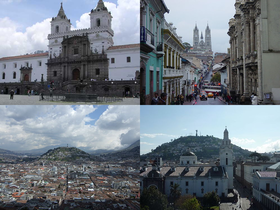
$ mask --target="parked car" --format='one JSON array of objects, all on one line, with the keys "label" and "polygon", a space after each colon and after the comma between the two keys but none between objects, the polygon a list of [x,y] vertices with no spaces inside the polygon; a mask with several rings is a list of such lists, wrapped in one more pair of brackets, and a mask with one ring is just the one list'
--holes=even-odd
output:
[{"label": "parked car", "polygon": [[212,98],[214,96],[212,92],[209,92],[208,95],[209,98]]}]

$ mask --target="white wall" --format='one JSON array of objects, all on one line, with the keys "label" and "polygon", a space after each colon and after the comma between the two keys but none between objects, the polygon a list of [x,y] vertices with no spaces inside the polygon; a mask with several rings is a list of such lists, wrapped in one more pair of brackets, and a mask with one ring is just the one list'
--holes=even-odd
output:
[{"label": "white wall", "polygon": [[[26,62],[28,62],[30,67],[32,63],[32,67],[33,69],[32,72],[31,79],[30,81],[34,82],[34,80],[41,81],[41,74],[43,74],[43,77],[46,82],[47,76],[47,64],[46,66],[48,56],[38,56],[40,57],[22,58],[6,60],[0,60],[0,83],[16,82],[20,82],[20,70],[21,66],[26,66]],[[16,77],[14,80],[13,76],[13,72],[16,72]],[[5,72],[5,79],[2,79],[3,72]],[[41,61],[42,65],[40,67],[39,65],[39,61]],[[4,69],[4,64],[6,64],[6,69]],[[17,65],[16,69],[15,67],[15,62]]]},{"label": "white wall", "polygon": [[[107,51],[107,55],[109,60],[109,80],[134,80],[136,71],[140,71],[140,49],[139,47],[134,48],[118,49],[110,49]],[[130,57],[130,62],[127,62],[127,57]],[[114,63],[110,62],[113,57],[114,59]]]}]

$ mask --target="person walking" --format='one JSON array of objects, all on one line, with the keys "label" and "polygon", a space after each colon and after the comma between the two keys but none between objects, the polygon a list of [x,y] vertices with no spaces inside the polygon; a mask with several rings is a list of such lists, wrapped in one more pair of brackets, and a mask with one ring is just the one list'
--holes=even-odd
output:
[{"label": "person walking", "polygon": [[154,97],[152,98],[151,105],[157,105],[158,104],[159,96],[158,98],[158,94],[156,91],[154,94]]},{"label": "person walking", "polygon": [[14,92],[14,90],[11,90],[10,93],[10,100],[13,100]]},{"label": "person walking", "polygon": [[255,93],[252,99],[252,105],[258,105],[258,98],[256,94]]},{"label": "person walking", "polygon": [[167,95],[166,93],[161,93],[161,96],[158,101],[158,105],[166,105],[166,101]]}]

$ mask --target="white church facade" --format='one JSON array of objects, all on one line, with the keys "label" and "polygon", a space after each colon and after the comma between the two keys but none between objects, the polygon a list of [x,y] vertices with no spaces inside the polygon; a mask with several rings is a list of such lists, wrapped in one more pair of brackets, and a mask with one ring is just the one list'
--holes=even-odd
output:
[{"label": "white church facade", "polygon": [[[87,92],[93,91],[97,91],[103,95],[110,95],[109,92],[118,89],[118,95],[128,92],[135,94],[139,91],[139,81],[138,74],[140,66],[140,44],[131,44],[114,46],[112,24],[112,15],[105,6],[103,0],[99,0],[95,9],[91,10],[90,14],[90,28],[77,30],[71,30],[71,23],[64,11],[62,3],[59,11],[56,17],[52,18],[51,23],[51,34],[48,35],[49,44],[48,45],[48,52],[45,52],[0,58],[0,91],[8,94],[11,89],[19,89],[18,94],[23,94],[27,92],[26,88],[22,88],[19,83],[30,83],[24,87],[42,89],[38,83],[47,82],[48,84],[53,83],[57,88],[66,91],[72,90],[77,91],[77,82],[81,80],[86,81],[88,85],[90,82],[99,81],[103,88],[102,90],[97,88],[93,90],[88,87]],[[90,88],[97,85],[91,84]]]},{"label": "white church facade", "polygon": [[155,165],[151,167],[143,168],[140,175],[141,189],[141,193],[144,188],[148,188],[154,186],[169,197],[172,187],[176,184],[178,184],[181,191],[181,195],[185,195],[190,194],[201,198],[205,193],[214,191],[221,197],[227,196],[229,192],[233,190],[233,154],[231,142],[228,138],[228,132],[225,128],[224,134],[224,138],[220,147],[220,164],[205,164],[197,162],[197,156],[188,148],[185,154],[180,157],[180,164],[176,166],[169,166]]}]

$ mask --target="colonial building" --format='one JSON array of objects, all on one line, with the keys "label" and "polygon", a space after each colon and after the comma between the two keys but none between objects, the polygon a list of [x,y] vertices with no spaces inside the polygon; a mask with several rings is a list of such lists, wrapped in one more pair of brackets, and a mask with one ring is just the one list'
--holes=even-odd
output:
[{"label": "colonial building", "polygon": [[280,103],[280,90],[279,75],[277,71],[278,60],[280,59],[280,48],[279,41],[280,25],[279,21],[280,15],[279,13],[280,1],[276,0],[236,0],[235,6],[236,12],[233,18],[229,22],[229,29],[228,34],[230,37],[230,56],[229,85],[233,95],[234,94],[241,93],[243,101],[249,101],[249,97],[253,91],[257,94],[260,103]]},{"label": "colonial building", "polygon": [[228,137],[228,133],[227,128],[224,132],[224,138],[222,143],[220,147],[220,164],[216,165],[204,164],[197,162],[197,156],[188,148],[185,154],[180,157],[180,164],[177,166],[164,166],[155,164],[151,167],[145,167],[141,170],[140,177],[141,187],[141,191],[145,188],[153,186],[160,190],[160,191],[165,194],[169,196],[173,185],[177,184],[180,186],[181,194],[183,195],[190,194],[198,197],[202,197],[205,193],[214,191],[220,196],[227,196],[228,192],[233,189],[233,155],[232,146],[230,141]]},{"label": "colonial building", "polygon": [[20,89],[16,92],[23,94],[32,89],[37,92],[46,91],[52,87],[60,94],[67,93],[93,93],[102,96],[131,96],[139,94],[139,69],[140,45],[138,44],[113,46],[113,39],[114,33],[112,29],[112,15],[105,6],[103,1],[99,0],[96,8],[91,10],[90,15],[90,28],[86,29],[71,30],[71,22],[67,17],[62,4],[56,17],[53,17],[51,21],[51,34],[48,35],[49,44],[48,46],[49,50],[47,54],[39,54],[1,58],[0,61],[3,67],[1,71],[0,89],[7,93],[12,89]]},{"label": "colonial building", "polygon": [[163,47],[162,29],[164,28],[164,14],[170,12],[163,0],[141,0],[140,3],[140,49],[141,53],[140,62],[140,77],[141,85],[140,83],[141,95],[141,104],[150,104],[153,96],[154,92],[161,93],[163,85],[163,58],[164,54]]},{"label": "colonial building", "polygon": [[167,21],[164,21],[163,39],[164,45],[164,58],[163,81],[163,92],[167,93],[167,104],[170,104],[173,99],[179,95],[183,93],[185,96],[185,93],[183,87],[183,79],[182,81],[184,71],[183,70],[181,64],[181,57],[183,53],[184,49],[184,47],[182,43],[182,37],[179,37],[176,32],[176,27],[174,27],[172,23],[167,23]]}]

